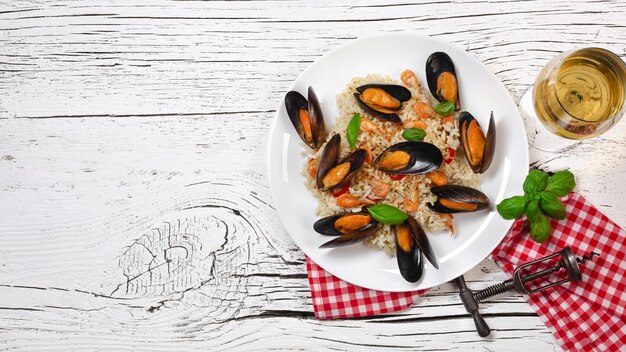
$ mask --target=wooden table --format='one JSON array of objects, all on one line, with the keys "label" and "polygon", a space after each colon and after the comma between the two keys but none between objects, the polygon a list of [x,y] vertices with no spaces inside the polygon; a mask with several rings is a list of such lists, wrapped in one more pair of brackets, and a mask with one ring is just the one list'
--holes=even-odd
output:
[{"label": "wooden table", "polygon": [[[516,100],[530,87],[541,66],[558,53],[576,46],[601,46],[626,56],[626,3],[618,1],[431,1],[424,3],[369,1],[117,1],[6,1],[0,8],[0,322],[0,350],[48,351],[87,350],[380,350],[537,350],[561,350],[554,338],[520,295],[510,293],[483,305],[482,311],[494,331],[489,339],[479,339],[451,284],[435,288],[409,310],[378,318],[319,322],[313,315],[303,256],[282,227],[272,203],[265,171],[266,142],[270,123],[291,82],[312,62],[332,49],[363,36],[392,31],[413,30],[459,44],[486,64],[504,83]],[[578,178],[578,191],[621,226],[626,225],[625,152],[626,123],[622,122],[603,136],[581,143],[565,154],[530,153],[534,164],[550,169],[571,168]],[[506,277],[490,259],[466,274],[470,287],[481,288]]]}]

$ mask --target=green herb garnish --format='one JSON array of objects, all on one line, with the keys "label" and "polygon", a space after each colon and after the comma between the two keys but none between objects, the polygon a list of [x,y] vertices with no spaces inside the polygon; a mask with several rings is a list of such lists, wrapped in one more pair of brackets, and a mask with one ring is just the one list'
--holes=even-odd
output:
[{"label": "green herb garnish", "polygon": [[356,142],[360,129],[361,117],[359,113],[355,113],[350,120],[348,125],[347,128],[346,134],[347,140],[351,149],[355,149]]},{"label": "green herb garnish", "polygon": [[539,192],[543,191],[546,187],[548,183],[549,178],[548,174],[542,171],[538,170],[532,170],[528,175],[525,180],[523,186],[524,191],[526,195],[534,195]]},{"label": "green herb garnish", "polygon": [[575,187],[575,180],[573,174],[569,171],[565,170],[559,171],[551,176],[544,172],[539,170],[532,170],[525,179],[523,186],[525,194],[522,196],[516,196],[505,199],[496,206],[497,210],[502,217],[509,220],[518,218],[525,214],[530,224],[531,232],[531,236],[535,242],[541,243],[547,240],[551,234],[552,230],[548,217],[558,220],[564,219],[566,215],[566,211],[564,206],[558,197],[563,197],[570,193]]},{"label": "green herb garnish", "polygon": [[504,200],[499,204],[497,205],[497,209],[503,218],[508,220],[515,219],[521,216],[526,210],[527,205],[528,201],[527,197],[523,196],[515,196]]},{"label": "green herb garnish", "polygon": [[453,102],[441,102],[436,105],[434,109],[440,116],[449,116],[454,111],[455,107],[455,103]]},{"label": "green herb garnish", "polygon": [[562,170],[555,173],[550,179],[546,188],[546,190],[552,192],[556,196],[563,197],[570,193],[574,188],[576,183],[575,182],[574,176],[570,171],[566,170]]},{"label": "green herb garnish", "polygon": [[385,204],[379,204],[368,207],[367,210],[372,217],[377,221],[384,224],[395,225],[400,225],[408,218],[408,214],[401,210],[393,206]]},{"label": "green herb garnish", "polygon": [[539,201],[535,199],[531,200],[530,200],[527,206],[525,213],[530,222],[534,222],[540,214],[541,212],[539,208]]},{"label": "green herb garnish", "polygon": [[402,136],[405,140],[410,141],[419,141],[423,140],[426,135],[426,133],[423,129],[417,128],[408,128],[403,131]]},{"label": "green herb garnish", "polygon": [[552,193],[548,191],[544,191],[539,194],[540,199],[539,204],[540,209],[548,216],[555,219],[561,220],[565,218],[565,208],[559,199]]},{"label": "green herb garnish", "polygon": [[531,231],[531,237],[535,242],[540,243],[544,242],[550,237],[552,230],[551,226],[547,218],[542,214],[538,214],[538,215],[535,221],[530,223]]}]

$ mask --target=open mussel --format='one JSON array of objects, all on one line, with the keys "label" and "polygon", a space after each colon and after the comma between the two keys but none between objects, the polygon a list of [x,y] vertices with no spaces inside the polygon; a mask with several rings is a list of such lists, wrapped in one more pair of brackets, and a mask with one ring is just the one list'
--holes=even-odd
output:
[{"label": "open mussel", "polygon": [[366,210],[361,212],[345,213],[329,216],[321,219],[314,223],[314,230],[322,235],[335,236],[340,236],[332,240],[321,245],[320,248],[336,247],[349,245],[361,241],[377,232],[380,226]]},{"label": "open mussel", "polygon": [[354,93],[355,98],[359,106],[367,113],[371,115],[382,119],[388,121],[400,123],[401,121],[396,112],[402,108],[403,102],[408,101],[411,97],[411,92],[406,88],[400,85],[382,84],[368,84],[356,88],[358,93]]},{"label": "open mussel", "polygon": [[316,95],[312,87],[308,87],[308,100],[304,98],[301,94],[295,91],[289,91],[285,97],[285,106],[289,117],[298,134],[305,143],[310,147],[314,149],[318,148],[323,143],[325,132],[324,121],[322,111]]},{"label": "open mussel", "polygon": [[373,166],[377,169],[388,173],[399,174],[424,174],[435,170],[440,167],[443,160],[442,152],[435,145],[424,142],[414,142],[410,141],[398,143],[384,150],[373,162]]},{"label": "open mussel", "polygon": [[423,276],[423,266],[424,266],[422,254],[409,228],[406,224],[402,224],[395,227],[396,254],[399,271],[404,279],[413,283],[418,281]]},{"label": "open mussel", "polygon": [[480,191],[469,187],[458,185],[446,185],[431,188],[431,192],[438,197],[437,201],[433,204],[428,204],[429,208],[440,213],[452,213],[473,212],[488,208],[490,204],[488,197]]},{"label": "open mussel", "polygon": [[426,64],[426,76],[429,89],[432,95],[440,102],[451,102],[455,103],[455,110],[460,110],[460,105],[457,78],[453,62],[447,54],[442,52],[435,52],[428,57]]},{"label": "open mussel", "polygon": [[424,255],[435,268],[439,268],[438,262],[433,250],[424,231],[417,221],[410,216],[403,224],[394,227],[394,235],[396,243],[396,254],[398,266],[401,274],[405,280],[412,282],[416,282],[422,277],[424,264],[422,255]]},{"label": "open mussel", "polygon": [[326,145],[321,155],[316,175],[316,184],[317,188],[323,191],[328,191],[334,188],[342,186],[353,177],[363,164],[366,156],[366,151],[363,149],[358,149],[349,154],[346,158],[339,162],[337,162],[339,154],[341,139],[339,134],[335,134]]},{"label": "open mussel", "polygon": [[316,174],[316,185],[318,189],[323,188],[323,179],[330,169],[332,169],[336,164],[339,154],[340,148],[341,138],[339,134],[334,134],[325,146],[320,157]]},{"label": "open mussel", "polygon": [[459,114],[460,138],[464,152],[470,166],[475,173],[483,173],[487,170],[491,163],[495,152],[496,132],[493,111],[491,114],[487,135],[485,136],[482,129],[477,121],[469,112],[464,111]]}]

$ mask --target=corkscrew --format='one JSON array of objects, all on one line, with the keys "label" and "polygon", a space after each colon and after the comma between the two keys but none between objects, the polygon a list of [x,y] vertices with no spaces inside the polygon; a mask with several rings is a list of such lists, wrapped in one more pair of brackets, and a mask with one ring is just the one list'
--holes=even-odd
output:
[{"label": "corkscrew", "polygon": [[[474,320],[478,334],[482,337],[487,337],[490,333],[490,329],[478,311],[478,305],[489,298],[515,288],[519,293],[531,294],[559,285],[572,281],[578,281],[582,279],[582,275],[580,270],[578,264],[584,265],[588,261],[592,261],[594,256],[600,255],[592,251],[581,258],[576,257],[568,245],[562,250],[547,256],[524,264],[516,268],[513,274],[513,278],[478,291],[474,291],[468,288],[462,275],[454,280],[460,291],[460,297],[466,309],[472,316]],[[563,268],[568,276],[559,280],[536,287],[531,287],[531,282],[541,278],[546,278],[553,274],[558,274]],[[551,259],[556,257],[560,257],[558,263],[531,273],[533,267],[548,265]]]}]

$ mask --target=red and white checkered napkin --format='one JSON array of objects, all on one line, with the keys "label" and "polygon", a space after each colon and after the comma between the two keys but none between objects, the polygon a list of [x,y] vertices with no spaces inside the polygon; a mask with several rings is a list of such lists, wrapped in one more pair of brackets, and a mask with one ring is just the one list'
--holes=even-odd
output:
[{"label": "red and white checkered napkin", "polygon": [[518,220],[492,255],[493,258],[504,271],[511,276],[515,267],[558,251],[569,245],[578,258],[593,251],[600,255],[580,266],[583,280],[566,284],[526,296],[529,303],[552,332],[566,351],[626,351],[626,233],[578,194],[573,193],[563,200],[566,207],[567,218],[561,221],[551,221],[554,231],[548,241],[542,244],[538,244],[531,240],[524,222]]},{"label": "red and white checkered napkin", "polygon": [[311,288],[312,298],[316,319],[330,319],[360,317],[376,315],[401,310],[407,308],[425,291],[403,292],[388,292],[372,290],[351,284],[336,277],[327,272],[307,257],[306,259],[309,282]]},{"label": "red and white checkered napkin", "polygon": [[[583,277],[578,283],[569,283],[531,295],[527,299],[561,344],[565,350],[606,351],[617,351],[626,347],[626,277],[626,233],[585,201],[582,196],[573,193],[563,200],[566,206],[567,216],[566,220],[550,222],[555,230],[547,243],[539,244],[532,241],[522,221],[518,220],[492,255],[495,261],[510,275],[517,266],[553,253],[569,245],[577,256],[581,257],[593,250],[601,255],[581,266]],[[317,319],[331,319],[369,316],[401,310],[409,307],[424,291],[399,293],[370,290],[350,284],[328,273],[307,257],[307,268],[315,313]]]}]

